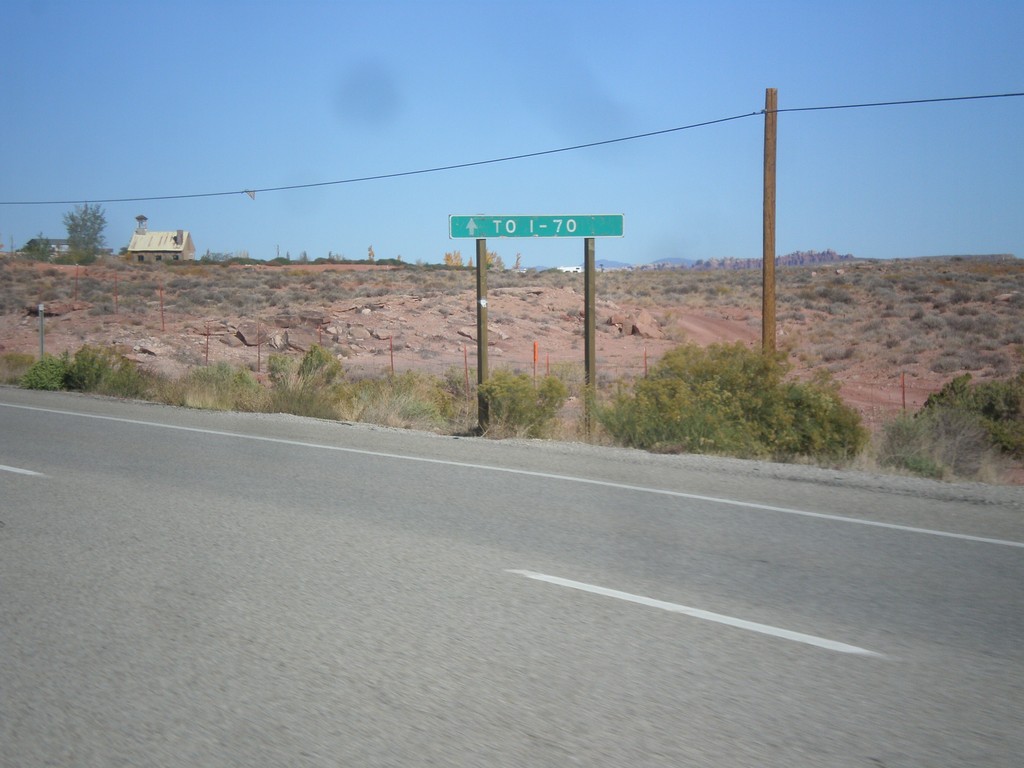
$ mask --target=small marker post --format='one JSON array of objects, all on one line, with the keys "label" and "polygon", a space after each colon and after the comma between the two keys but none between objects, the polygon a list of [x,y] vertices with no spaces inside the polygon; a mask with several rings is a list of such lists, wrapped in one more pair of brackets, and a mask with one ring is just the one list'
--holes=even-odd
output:
[{"label": "small marker post", "polygon": [[39,353],[40,361],[44,356],[45,352],[44,347],[44,321],[45,307],[43,303],[38,303],[38,310],[39,334]]}]

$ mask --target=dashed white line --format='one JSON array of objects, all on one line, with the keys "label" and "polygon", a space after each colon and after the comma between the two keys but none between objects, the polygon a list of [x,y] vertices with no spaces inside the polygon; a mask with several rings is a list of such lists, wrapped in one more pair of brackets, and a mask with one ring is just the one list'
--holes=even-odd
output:
[{"label": "dashed white line", "polygon": [[695,618],[812,646],[836,652],[878,658],[886,658],[882,654],[863,648],[811,635],[678,604],[545,574],[524,570],[508,569],[509,573],[525,576],[532,579],[599,595],[682,614]]},{"label": "dashed white line", "polygon": [[0,465],[0,471],[4,471],[19,474],[31,476],[45,477],[45,474],[21,468],[4,465]]}]

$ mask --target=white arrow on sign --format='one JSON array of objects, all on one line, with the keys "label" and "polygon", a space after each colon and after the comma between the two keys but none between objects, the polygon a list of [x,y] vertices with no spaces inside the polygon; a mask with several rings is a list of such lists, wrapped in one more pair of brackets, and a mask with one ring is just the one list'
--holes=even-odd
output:
[{"label": "white arrow on sign", "polygon": [[472,238],[473,234],[474,235],[478,227],[472,217],[467,224],[467,230]]}]

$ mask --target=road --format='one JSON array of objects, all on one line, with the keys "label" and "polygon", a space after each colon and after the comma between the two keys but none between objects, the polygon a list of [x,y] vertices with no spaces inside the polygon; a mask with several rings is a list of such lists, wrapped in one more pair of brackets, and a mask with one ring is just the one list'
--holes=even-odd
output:
[{"label": "road", "polygon": [[202,412],[74,395],[0,389],[0,766],[861,766],[1019,766],[1024,745],[1024,492],[696,457],[661,456],[586,446],[445,437],[279,416]]}]

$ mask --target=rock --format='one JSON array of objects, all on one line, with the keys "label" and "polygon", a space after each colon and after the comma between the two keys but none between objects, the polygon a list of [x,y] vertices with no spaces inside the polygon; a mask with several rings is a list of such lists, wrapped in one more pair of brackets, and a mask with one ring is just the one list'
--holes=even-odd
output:
[{"label": "rock", "polygon": [[348,330],[348,337],[353,340],[363,341],[367,340],[371,337],[369,332],[365,326],[360,326],[351,326]]},{"label": "rock", "polygon": [[627,315],[619,313],[615,313],[610,316],[606,324],[618,328],[623,335],[635,335],[650,339],[663,339],[664,335],[655,319],[645,309],[634,315]]},{"label": "rock", "polygon": [[327,325],[331,322],[330,316],[321,311],[303,311],[299,313],[303,325],[310,326],[315,328]]},{"label": "rock", "polygon": [[319,337],[317,333],[301,328],[288,329],[285,335],[285,342],[286,348],[304,353],[308,351],[312,345],[319,343]]},{"label": "rock", "polygon": [[[92,308],[92,303],[81,301],[75,302],[41,302],[44,308],[43,312],[45,317],[51,317],[64,315],[72,312]],[[25,314],[30,316],[37,317],[39,303],[25,305]]]},{"label": "rock", "polygon": [[613,313],[607,320],[606,324],[610,326],[616,326],[620,331],[624,331],[627,320],[627,318],[624,314],[618,313]]},{"label": "rock", "polygon": [[216,322],[206,323],[200,326],[189,326],[189,331],[201,336],[220,336],[227,335],[234,336],[237,329],[222,321]]},{"label": "rock", "polygon": [[262,344],[267,343],[269,339],[268,327],[262,323],[258,324],[254,322],[244,322],[239,324],[236,331],[235,336],[247,346],[257,346],[257,344]]},{"label": "rock", "polygon": [[[488,336],[489,344],[496,340],[504,341],[509,339],[509,335],[494,327],[488,325]],[[477,333],[475,327],[463,327],[457,330],[458,335],[473,341],[477,341]]]},{"label": "rock", "polygon": [[662,339],[664,336],[656,320],[646,311],[641,311],[636,317],[632,319],[630,334],[639,336],[646,339]]}]

